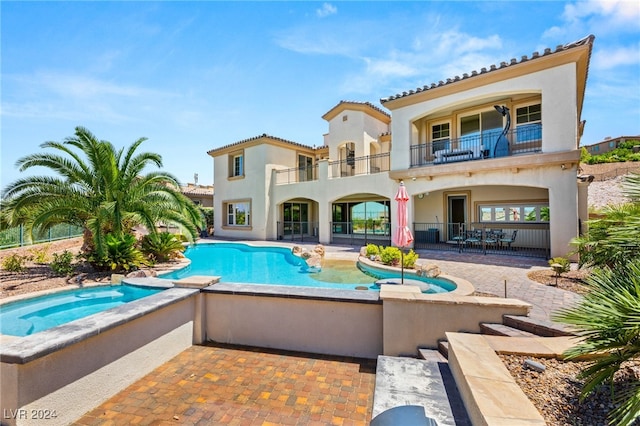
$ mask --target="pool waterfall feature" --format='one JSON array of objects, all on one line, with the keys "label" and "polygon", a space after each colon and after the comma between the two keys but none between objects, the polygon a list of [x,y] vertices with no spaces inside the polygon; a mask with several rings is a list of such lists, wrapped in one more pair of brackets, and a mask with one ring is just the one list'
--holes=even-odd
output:
[{"label": "pool waterfall feature", "polygon": [[382,285],[380,292],[225,283],[211,284],[216,278],[199,276],[176,281],[176,287],[131,303],[33,335],[4,342],[0,345],[1,407],[4,413],[17,413],[26,417],[3,418],[5,424],[42,424],[40,420],[29,417],[33,410],[55,410],[57,416],[46,424],[68,424],[190,346],[209,340],[224,343],[343,356],[375,358],[379,355],[404,355],[417,353],[417,347],[435,347],[446,331],[463,331],[479,332],[479,323],[501,321],[503,315],[526,315],[531,306],[518,300],[475,296],[459,292],[424,294],[412,286]]}]

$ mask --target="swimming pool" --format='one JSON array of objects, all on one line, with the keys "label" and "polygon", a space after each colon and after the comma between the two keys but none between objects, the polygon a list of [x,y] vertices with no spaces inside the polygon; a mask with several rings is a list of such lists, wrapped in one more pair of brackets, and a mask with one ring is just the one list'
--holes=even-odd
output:
[{"label": "swimming pool", "polygon": [[138,287],[126,285],[106,286],[78,289],[51,294],[0,305],[0,334],[23,337],[84,317],[157,293],[164,289]]},{"label": "swimming pool", "polygon": [[[305,260],[293,254],[289,248],[281,247],[252,246],[239,243],[213,243],[191,246],[185,251],[185,255],[192,263],[183,269],[159,276],[163,278],[176,280],[195,275],[221,276],[220,282],[281,285],[303,287],[347,289],[363,289],[379,290],[379,286],[374,283],[381,278],[400,277],[399,273],[388,272],[380,273],[374,269],[357,270],[351,260],[349,268],[337,261],[327,260],[321,272],[317,272],[307,266]],[[422,281],[432,284],[433,290],[428,292],[447,292],[455,289],[455,284],[435,279],[423,278]]]}]

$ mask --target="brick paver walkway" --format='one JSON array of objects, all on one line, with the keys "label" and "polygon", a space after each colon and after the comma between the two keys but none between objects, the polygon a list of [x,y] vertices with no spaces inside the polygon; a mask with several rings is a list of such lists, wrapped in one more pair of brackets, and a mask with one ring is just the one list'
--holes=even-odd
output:
[{"label": "brick paver walkway", "polygon": [[81,425],[177,425],[366,425],[370,422],[375,380],[375,361],[340,357],[328,357],[277,351],[266,352],[256,349],[210,345],[191,347],[85,415],[74,424]]}]

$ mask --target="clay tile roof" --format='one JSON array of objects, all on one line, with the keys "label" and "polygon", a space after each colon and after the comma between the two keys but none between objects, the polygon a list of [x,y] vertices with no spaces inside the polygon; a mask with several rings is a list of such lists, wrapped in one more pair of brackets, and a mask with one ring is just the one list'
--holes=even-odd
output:
[{"label": "clay tile roof", "polygon": [[410,96],[414,94],[450,84],[463,80],[475,77],[479,75],[489,73],[497,70],[540,58],[546,56],[561,52],[578,47],[592,44],[596,36],[590,35],[577,41],[563,45],[558,45],[553,52],[551,48],[546,48],[542,54],[534,52],[529,59],[525,54],[519,61],[514,57],[508,62],[502,62],[498,65],[491,65],[488,71],[484,66],[480,71],[472,71],[471,75],[464,73],[462,77],[456,76],[453,78],[448,78],[445,82],[441,80],[437,83],[433,83],[414,90],[405,91],[400,94],[393,95],[386,98],[381,98],[380,101],[383,104],[393,100]]},{"label": "clay tile roof", "polygon": [[213,149],[207,152],[210,155],[215,152],[229,148],[234,146],[238,146],[256,141],[260,139],[269,139],[273,141],[277,141],[283,143],[289,144],[297,147],[301,147],[307,149],[318,149],[323,147],[316,148],[306,145],[292,141],[277,137],[273,136],[264,133],[260,135],[245,139]]},{"label": "clay tile roof", "polygon": [[189,184],[186,186],[181,186],[180,189],[183,194],[201,195],[206,196],[214,194],[214,188],[211,184],[206,186],[200,185]]}]

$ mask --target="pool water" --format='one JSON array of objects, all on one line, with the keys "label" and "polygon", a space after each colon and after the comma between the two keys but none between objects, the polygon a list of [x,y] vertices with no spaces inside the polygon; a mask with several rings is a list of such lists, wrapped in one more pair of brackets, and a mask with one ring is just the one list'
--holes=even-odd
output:
[{"label": "pool water", "polygon": [[304,260],[292,253],[290,249],[282,247],[257,247],[236,243],[215,243],[190,246],[185,252],[185,256],[191,260],[191,264],[185,268],[159,277],[166,279],[179,279],[195,275],[221,276],[220,282],[235,283],[263,284],[329,288],[354,289],[358,286],[374,286],[375,278],[359,271],[351,261],[351,271],[346,274],[340,274],[336,271],[345,268],[346,264],[336,264],[337,270],[333,270],[325,263],[321,273],[309,268]]},{"label": "pool water", "polygon": [[0,334],[16,336],[26,336],[87,316],[157,293],[164,289],[138,287],[125,285],[105,286],[72,290],[0,305]]},{"label": "pool water", "polygon": [[[160,276],[167,279],[180,279],[195,275],[221,276],[220,282],[281,285],[322,288],[357,289],[367,288],[373,290],[380,290],[375,283],[378,279],[392,277],[393,273],[382,276],[373,272],[365,273],[356,267],[354,261],[333,260],[325,259],[320,273],[309,268],[304,260],[293,254],[289,248],[279,247],[257,247],[236,243],[215,243],[190,246],[185,252],[185,256],[192,261],[188,267]],[[433,292],[446,292],[452,289],[444,286]],[[429,280],[429,284],[435,281]]]}]

